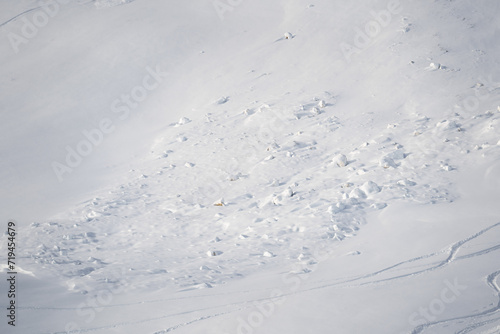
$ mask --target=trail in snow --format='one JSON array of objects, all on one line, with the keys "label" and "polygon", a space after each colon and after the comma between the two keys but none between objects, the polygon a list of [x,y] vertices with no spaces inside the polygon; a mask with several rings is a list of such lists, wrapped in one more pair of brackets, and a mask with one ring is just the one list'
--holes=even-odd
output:
[{"label": "trail in snow", "polygon": [[18,14],[13,17],[2,23],[0,23],[0,27],[4,26],[18,18],[28,13],[36,10],[41,8],[41,6],[38,6],[24,11]]},{"label": "trail in snow", "polygon": [[471,319],[473,320],[473,324],[467,326],[462,330],[457,333],[467,333],[481,327],[499,321],[500,317],[493,319],[489,319],[485,321],[479,319],[498,314],[500,310],[500,290],[498,285],[497,280],[500,275],[500,270],[492,273],[486,278],[486,282],[489,287],[494,290],[495,294],[499,298],[498,304],[494,307],[481,312],[439,321],[433,322],[428,323],[417,327],[412,331],[412,334],[416,334],[424,332],[429,329],[438,325],[444,325],[448,323],[461,321]]},{"label": "trail in snow", "polygon": [[[55,5],[50,3],[50,1],[40,6],[34,7],[23,11],[0,24],[0,27],[6,26],[6,25],[27,14],[34,11],[44,9],[46,5],[52,5],[53,7]],[[84,5],[95,2],[94,1],[94,0],[87,1],[83,0],[76,5]],[[57,12],[59,11],[59,7],[60,5],[58,2],[55,6],[57,6]],[[68,4],[62,4],[64,5],[62,6],[66,5]],[[57,0],[53,1],[57,2]]]}]

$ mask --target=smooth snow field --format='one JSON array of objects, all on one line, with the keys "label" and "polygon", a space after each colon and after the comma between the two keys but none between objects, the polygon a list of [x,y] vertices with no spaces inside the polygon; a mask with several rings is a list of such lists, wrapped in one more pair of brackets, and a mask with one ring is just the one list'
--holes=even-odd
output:
[{"label": "smooth snow field", "polygon": [[272,0],[0,0],[0,236],[0,333],[30,334],[95,333],[165,334],[402,333],[500,333],[500,2],[496,0],[361,0]]}]

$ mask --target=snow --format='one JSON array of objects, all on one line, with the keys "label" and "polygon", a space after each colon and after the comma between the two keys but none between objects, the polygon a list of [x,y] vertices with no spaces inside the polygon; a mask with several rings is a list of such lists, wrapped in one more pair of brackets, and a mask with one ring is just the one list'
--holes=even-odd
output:
[{"label": "snow", "polygon": [[[195,0],[174,4],[159,0],[145,1],[28,0],[1,4],[0,85],[2,120],[0,210],[3,222],[17,222],[17,327],[0,322],[1,333],[332,333],[495,333],[500,329],[498,256],[500,231],[500,123],[498,58],[499,4],[494,0],[414,2],[407,1],[321,2]],[[7,233],[0,243],[0,268],[7,277]],[[0,280],[0,304],[6,315],[8,280]]]}]

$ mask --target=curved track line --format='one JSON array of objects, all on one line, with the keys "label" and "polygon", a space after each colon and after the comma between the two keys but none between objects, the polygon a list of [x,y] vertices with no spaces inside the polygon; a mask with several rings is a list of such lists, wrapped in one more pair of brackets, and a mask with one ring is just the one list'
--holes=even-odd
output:
[{"label": "curved track line", "polygon": [[[374,284],[411,276],[435,270],[445,266],[451,262],[485,254],[495,250],[500,249],[500,245],[494,246],[493,247],[460,257],[456,257],[456,255],[462,246],[472,240],[473,240],[492,229],[500,225],[500,221],[470,236],[451,245],[448,249],[449,254],[446,259],[429,268],[415,272],[386,279],[363,283],[356,286],[361,286],[370,284]],[[326,288],[356,281],[365,278],[373,277],[387,271],[395,268],[403,264],[413,262],[434,256],[441,252],[436,252],[407,260],[383,269],[382,270],[349,280],[329,285],[312,288],[282,295],[281,298],[299,294],[314,290]],[[470,318],[472,317],[489,315],[499,310],[500,308],[500,299],[498,304],[495,308],[476,314],[463,317],[459,317],[439,322],[426,324],[426,327],[421,329],[424,330],[429,327],[445,322]],[[495,281],[497,276],[500,275],[500,271],[490,274],[487,279],[487,284],[496,290],[500,297],[500,289]],[[416,334],[422,332],[414,329],[412,334]],[[263,298],[256,301],[270,300],[272,298]],[[168,330],[171,331],[177,329],[177,327],[173,327]],[[235,311],[230,311],[224,314],[232,313]],[[241,304],[242,303],[237,303],[234,305]]]},{"label": "curved track line", "polygon": [[[500,222],[499,222],[480,231],[465,239],[459,241],[453,244],[448,248],[449,254],[447,258],[430,268],[407,274],[393,277],[386,279],[370,282],[362,283],[357,286],[360,286],[374,284],[411,276],[435,270],[445,266],[455,260],[460,260],[485,254],[495,250],[500,249],[500,245],[499,245],[464,256],[460,257],[455,256],[463,245],[487,232],[495,227],[500,226]],[[440,252],[437,252],[407,260],[373,273],[368,274],[360,277],[326,286],[322,286],[282,295],[281,298],[299,294],[318,289],[341,285],[347,283],[356,281],[365,278],[373,277],[382,273],[388,271],[406,263],[410,263],[437,255]],[[433,323],[426,324],[420,331],[413,330],[412,334],[417,334],[429,327],[446,322],[457,320],[461,320],[474,317],[489,315],[500,310],[500,299],[497,306],[489,310],[477,314],[465,316]],[[500,271],[490,274],[487,279],[488,285],[494,289],[500,297],[500,289],[495,281],[498,275],[500,275]],[[177,328],[189,325],[191,323],[186,323],[184,324],[170,328],[165,332],[158,332],[163,334],[177,329]],[[269,300],[272,298],[264,298],[257,301]],[[224,313],[227,314],[233,313],[235,311],[231,311]],[[204,319],[194,320],[193,322],[199,321]]]},{"label": "curved track line", "polygon": [[19,17],[28,13],[35,10],[42,8],[42,6],[40,6],[30,9],[27,10],[17,15],[6,21],[2,23],[0,23],[0,27],[1,27],[13,21]]},{"label": "curved track line", "polygon": [[[384,282],[416,275],[436,270],[449,264],[455,260],[462,260],[468,258],[485,254],[495,250],[500,249],[500,244],[493,247],[457,258],[456,255],[462,246],[492,229],[496,227],[500,226],[500,221],[470,236],[451,245],[448,249],[449,256],[444,260],[430,267],[421,270],[384,279],[362,283],[358,284],[360,286]],[[342,284],[355,282],[360,280],[373,277],[385,272],[396,268],[402,265],[414,262],[435,256],[442,252],[435,252],[433,253],[413,258],[396,264],[375,272],[339,282],[325,285],[312,289],[319,289],[334,286],[342,285]]]},{"label": "curved track line", "polygon": [[[500,275],[500,270],[494,272],[487,276],[487,285],[495,291],[497,296],[499,300],[496,306],[492,308],[485,311],[464,316],[434,322],[418,326],[410,334],[417,334],[421,333],[427,329],[433,327],[437,325],[444,324],[455,321],[464,320],[472,318],[482,317],[491,315],[500,311],[500,288],[496,282],[496,280]],[[472,325],[470,325],[461,331],[465,333],[479,327],[477,323]],[[484,324],[488,324],[488,321],[485,321]]]},{"label": "curved track line", "polygon": [[[253,307],[250,302],[272,301],[271,297],[246,300],[225,305],[188,311],[151,318],[139,320],[134,322],[126,322],[93,328],[83,329],[80,333],[84,333],[113,328],[120,327],[148,322],[196,312],[200,312],[215,308],[235,306],[239,308],[228,311],[216,313],[211,315],[198,318],[188,322],[182,323],[155,333],[167,333],[188,325],[211,318],[229,314]],[[496,250],[500,249],[500,245],[496,245],[492,247],[459,257],[455,256],[463,245],[496,227],[500,226],[500,221],[470,236],[451,245],[448,249],[448,257],[429,268],[410,273],[379,280],[352,285],[353,287],[390,281],[432,271],[443,267],[456,260],[461,260],[486,254]],[[385,268],[381,270],[351,279],[298,291],[287,293],[280,296],[282,298],[300,294],[310,291],[339,286],[358,281],[362,279],[374,277],[380,274],[396,268],[404,264],[410,263],[435,256],[443,252],[433,253],[413,258]],[[449,319],[422,325],[414,329],[411,333],[416,334],[420,333],[430,327],[449,322],[490,315],[500,310],[500,299],[498,305],[486,311],[471,315]],[[496,291],[497,295],[500,297],[500,288],[496,282],[496,278],[500,275],[500,270],[490,274],[487,278],[487,284]],[[175,299],[154,300],[124,304],[111,305],[108,307],[113,307],[128,306],[137,304],[161,302]],[[191,297],[182,297],[177,299],[199,298],[196,296]],[[53,334],[62,334],[66,332],[50,333]],[[198,296],[201,297],[210,297],[210,295]]]},{"label": "curved track line", "polygon": [[[468,327],[456,333],[457,334],[465,334],[470,332],[478,328],[494,323],[500,321],[500,317],[494,319],[492,319],[475,324]],[[498,327],[497,328],[498,331],[500,328]],[[491,331],[487,333],[493,333]]]},{"label": "curved track line", "polygon": [[[18,14],[13,17],[2,23],[0,23],[0,27],[4,26],[22,16],[30,12],[34,11],[43,7],[44,6],[38,6],[24,11]],[[86,2],[81,4],[81,5],[85,5],[94,1],[92,0]]]},{"label": "curved track line", "polygon": [[[456,333],[457,334],[465,334],[470,332],[481,327],[494,323],[500,321],[500,317],[497,318],[488,320],[487,320],[470,326]],[[494,333],[492,332],[487,332],[490,333]]]}]

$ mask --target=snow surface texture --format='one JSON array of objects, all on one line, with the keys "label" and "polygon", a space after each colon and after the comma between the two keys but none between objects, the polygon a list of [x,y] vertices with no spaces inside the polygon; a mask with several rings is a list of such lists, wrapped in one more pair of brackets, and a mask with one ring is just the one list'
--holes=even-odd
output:
[{"label": "snow surface texture", "polygon": [[[50,8],[28,0],[2,6],[2,26],[0,91],[4,108],[2,127],[5,139],[0,146],[2,179],[2,221],[16,220],[18,227],[18,317],[16,329],[1,321],[1,333],[417,333],[496,333],[500,331],[500,298],[498,258],[500,249],[500,77],[498,70],[500,5],[495,1],[435,1],[431,3],[404,1],[327,2],[251,1],[194,1],[173,4],[167,1],[52,1]],[[2,271],[6,274],[7,234],[3,237],[0,251]],[[26,36],[28,22],[33,22],[36,32]],[[0,291],[7,291],[7,281],[1,280]],[[5,310],[8,300],[2,296],[0,303]]]}]

